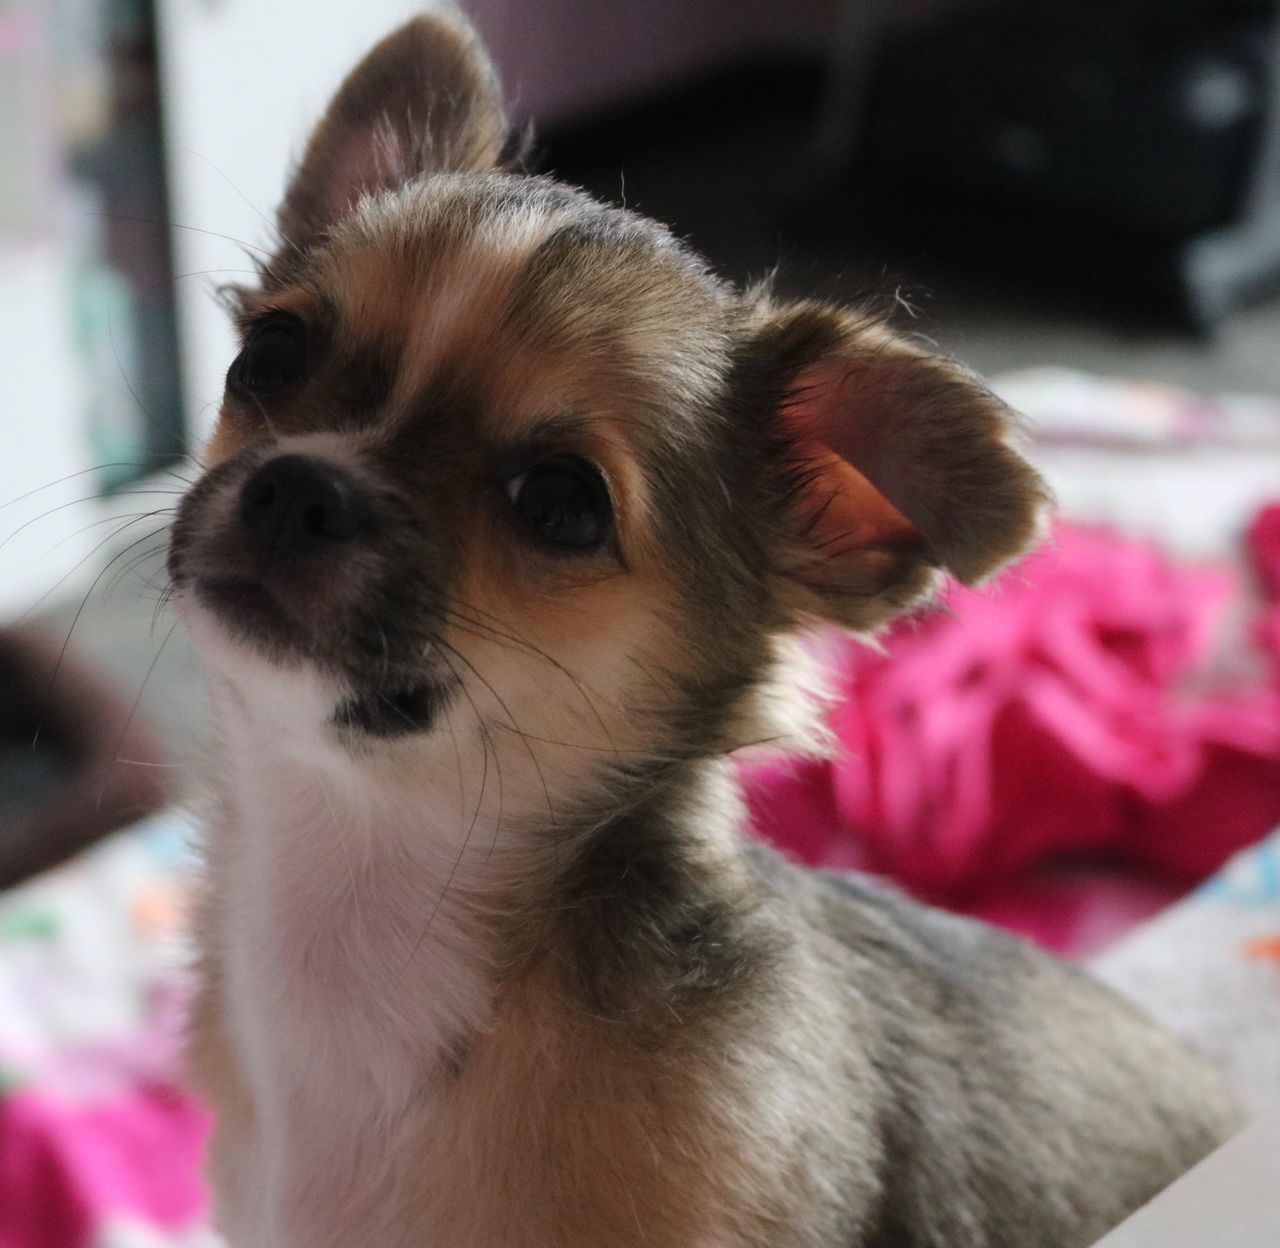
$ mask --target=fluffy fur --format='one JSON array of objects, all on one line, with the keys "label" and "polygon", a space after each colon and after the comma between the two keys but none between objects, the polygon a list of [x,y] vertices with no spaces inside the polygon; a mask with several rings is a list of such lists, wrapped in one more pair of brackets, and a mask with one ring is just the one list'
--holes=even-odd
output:
[{"label": "fluffy fur", "polygon": [[[859,311],[733,291],[661,227],[552,182],[498,169],[506,129],[492,71],[467,24],[454,13],[417,19],[377,46],[342,87],[311,141],[280,210],[281,243],[256,288],[236,295],[246,351],[232,368],[207,472],[185,499],[170,547],[174,590],[208,668],[222,736],[201,929],[203,987],[192,1032],[192,1072],[219,1115],[212,1160],[217,1219],[233,1248],[587,1248],[1082,1248],[1225,1137],[1237,1114],[1213,1072],[1099,986],[995,932],[925,910],[868,884],[801,872],[746,841],[727,755],[758,742],[802,741],[812,697],[795,693],[794,639],[817,620],[867,631],[919,600],[947,569],[967,582],[991,575],[1035,540],[1046,494],[1011,445],[1011,416],[974,378]],[[564,454],[595,466],[612,502],[608,538],[586,550],[553,549],[522,527],[511,500],[524,472]],[[283,458],[311,474],[299,498],[277,499]]]}]

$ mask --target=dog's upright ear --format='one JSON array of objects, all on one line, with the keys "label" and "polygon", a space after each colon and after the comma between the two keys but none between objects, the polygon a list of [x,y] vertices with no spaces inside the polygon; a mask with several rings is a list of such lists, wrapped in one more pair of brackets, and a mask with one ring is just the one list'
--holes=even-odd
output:
[{"label": "dog's upright ear", "polygon": [[1016,431],[1014,414],[965,369],[896,335],[876,316],[809,301],[778,307],[764,295],[750,301],[740,350],[739,395],[756,433],[773,522],[768,541],[782,595],[796,618],[831,620],[858,631],[874,628],[933,590],[944,570],[968,585],[986,579],[1030,548],[1040,534],[1050,497],[1042,480],[1010,444]]},{"label": "dog's upright ear", "polygon": [[474,29],[455,7],[447,5],[408,21],[377,44],[343,82],[311,136],[279,211],[279,227],[285,246],[303,251],[319,238],[367,191],[394,187],[420,174],[491,169],[497,164],[509,132],[500,87],[492,65]]}]

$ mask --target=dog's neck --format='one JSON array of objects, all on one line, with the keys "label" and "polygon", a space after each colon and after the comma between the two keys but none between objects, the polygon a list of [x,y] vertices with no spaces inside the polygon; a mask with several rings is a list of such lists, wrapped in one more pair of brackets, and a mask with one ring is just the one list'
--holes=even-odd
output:
[{"label": "dog's neck", "polygon": [[[579,986],[605,983],[595,955],[600,946],[626,952],[628,923],[644,923],[647,933],[699,923],[700,897],[738,856],[736,788],[724,763],[689,766],[646,791],[642,800],[595,821],[571,817],[569,797],[520,742],[468,742],[445,730],[401,755],[394,749],[357,753],[329,738],[288,731],[264,705],[227,689],[220,698],[223,736],[222,817],[208,844],[213,944],[224,964],[232,1037],[244,1051],[250,1077],[273,1086],[283,1039],[292,1069],[309,1069],[318,1087],[358,1081],[394,1097],[398,1084],[432,1070],[446,1076],[471,1037],[490,1027],[501,983],[558,940]],[[609,991],[639,986],[661,969],[632,967],[634,975]],[[310,1062],[298,1061],[302,1044],[315,1046]]]},{"label": "dog's neck", "polygon": [[[221,776],[225,819],[209,835],[210,887],[221,918],[220,942],[237,1040],[261,1029],[259,1048],[289,1035],[289,1044],[315,1042],[317,1084],[367,1072],[376,1083],[397,1083],[396,1071],[444,1069],[463,1038],[487,1025],[501,944],[494,915],[513,905],[532,877],[544,869],[531,852],[522,863],[488,797],[478,799],[464,780],[407,775],[399,788],[385,766],[326,750],[306,759],[290,740],[272,740],[241,715],[223,716],[225,775]],[[238,1009],[260,1013],[264,1002],[273,1002],[283,1016],[272,1023],[238,1014]]]},{"label": "dog's neck", "polygon": [[[219,687],[221,813],[208,828],[204,942],[207,990],[215,995],[216,1049],[226,1052],[246,1118],[240,1145],[225,1161],[222,1188],[239,1193],[224,1215],[232,1241],[259,1245],[263,1226],[289,1227],[297,1242],[372,1242],[402,1242],[382,1233],[404,1187],[399,1168],[440,1121],[459,1126],[457,1089],[497,1051],[524,1053],[533,1027],[550,1053],[573,1052],[584,1021],[616,1043],[632,1034],[643,1052],[696,1012],[697,997],[720,992],[749,967],[734,893],[748,874],[737,836],[739,801],[727,763],[688,765],[635,791],[601,820],[571,820],[563,772],[521,768],[530,757],[518,740],[493,734],[487,762],[462,732],[441,731],[408,747],[353,751],[315,724],[296,688],[275,698],[269,671],[258,679]],[[532,1089],[518,1081],[497,1093],[510,1108]]]}]

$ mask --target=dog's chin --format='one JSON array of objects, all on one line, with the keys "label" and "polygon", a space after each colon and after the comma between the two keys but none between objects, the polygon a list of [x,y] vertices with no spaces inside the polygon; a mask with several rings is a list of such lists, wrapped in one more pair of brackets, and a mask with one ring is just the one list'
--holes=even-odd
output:
[{"label": "dog's chin", "polygon": [[285,614],[273,595],[261,582],[246,578],[229,577],[201,577],[192,585],[194,596],[199,602],[233,629],[247,633],[257,632],[268,626],[275,628],[285,623]]},{"label": "dog's chin", "polygon": [[266,589],[252,581],[229,579],[197,582],[177,598],[178,608],[206,665],[236,686],[242,701],[267,704],[286,711],[285,720],[321,721],[339,739],[354,745],[361,742],[388,741],[429,732],[435,728],[456,692],[456,683],[423,668],[421,661],[409,668],[377,663],[367,672],[347,662],[340,651],[328,656],[294,624]]},{"label": "dog's chin", "polygon": [[225,576],[201,576],[190,581],[189,593],[183,596],[190,613],[204,617],[229,639],[239,646],[256,652],[281,667],[295,667],[308,660],[314,663],[317,649],[309,633],[308,621],[294,618],[271,590],[259,581],[245,577]]},{"label": "dog's chin", "polygon": [[333,715],[333,723],[343,732],[354,736],[384,739],[400,738],[432,731],[450,701],[451,687],[442,681],[427,679],[394,687],[369,686],[340,701]]}]

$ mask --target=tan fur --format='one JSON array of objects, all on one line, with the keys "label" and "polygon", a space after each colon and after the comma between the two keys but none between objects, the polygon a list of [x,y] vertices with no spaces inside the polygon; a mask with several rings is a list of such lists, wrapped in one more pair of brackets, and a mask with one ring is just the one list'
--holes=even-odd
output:
[{"label": "tan fur", "polygon": [[374,239],[336,248],[329,268],[317,279],[336,297],[343,329],[359,344],[367,344],[404,359],[388,407],[413,419],[413,403],[444,375],[479,377],[504,359],[506,343],[494,332],[513,281],[551,224],[544,219],[528,217],[509,221],[499,235],[474,237],[451,245],[447,238],[438,243],[429,235],[388,253],[376,219],[364,228]]},{"label": "tan fur", "polygon": [[[430,1134],[420,1142],[421,1174],[431,1176],[428,1190],[407,1192],[408,1215],[433,1242],[479,1245],[554,1244],[562,1248],[700,1243],[716,1232],[716,1244],[731,1248],[721,1229],[724,1211],[741,1205],[741,1163],[727,1123],[717,1122],[704,1086],[710,1073],[661,1053],[635,1052],[611,1037],[614,1024],[572,1012],[547,972],[526,977],[500,1006],[500,1025],[477,1042],[463,1075],[444,1098]],[[743,1243],[764,1243],[764,1235],[753,1233]]]},{"label": "tan fur", "polygon": [[[557,592],[553,582],[495,550],[469,557],[470,574],[459,596],[462,614],[474,613],[477,629],[456,628],[447,634],[451,645],[502,694],[503,706],[495,710],[509,732],[523,731],[539,761],[561,771],[581,765],[577,750],[630,757],[662,750],[663,721],[642,714],[645,704],[660,705],[665,674],[691,667],[692,656],[678,648],[661,622],[664,605],[675,596],[657,572],[626,572],[586,583],[567,583]],[[527,679],[530,667],[539,674],[536,683]],[[475,697],[488,700],[484,690]]]},{"label": "tan fur", "polygon": [[[750,1090],[773,1082],[788,1064],[787,1037],[764,1024],[741,1047],[720,1020],[685,1018],[672,1006],[659,1026],[680,1041],[640,1043],[619,1020],[586,1010],[570,983],[572,954],[550,935],[545,952],[518,969],[496,1001],[491,1025],[466,1053],[463,1068],[439,1101],[430,1131],[416,1143],[405,1192],[407,1224],[418,1227],[424,1241],[492,1248],[692,1245],[739,1248],[811,1243],[802,1227],[807,1203],[821,1195],[825,1179],[796,1160],[796,1107],[812,1100],[815,1114],[824,1091],[820,1082],[790,1091],[791,1104],[766,1105]],[[722,776],[708,788],[703,863],[732,879],[737,875],[729,824],[738,811]],[[812,1039],[834,1034],[837,1020],[819,1007],[814,1011]],[[744,1127],[753,1138],[744,1149]]]},{"label": "tan fur", "polygon": [[202,453],[202,462],[209,468],[215,467],[249,445],[260,435],[259,430],[239,413],[229,413],[224,410],[220,415],[214,430]]}]

